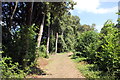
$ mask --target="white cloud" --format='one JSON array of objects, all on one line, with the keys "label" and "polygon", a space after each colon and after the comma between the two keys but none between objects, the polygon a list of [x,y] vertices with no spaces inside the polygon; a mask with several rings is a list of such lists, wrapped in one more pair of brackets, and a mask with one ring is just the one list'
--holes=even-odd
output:
[{"label": "white cloud", "polygon": [[119,2],[119,0],[100,0],[100,2]]},{"label": "white cloud", "polygon": [[117,5],[116,7],[108,8],[99,8],[95,10],[94,9],[94,13],[102,13],[100,14],[109,13],[116,13],[118,9]]},{"label": "white cloud", "polygon": [[[80,12],[84,11],[94,13],[101,14],[115,12],[113,13],[117,12],[118,8],[116,5],[116,7],[108,8],[100,8],[100,2],[102,1],[98,0],[72,0],[78,3],[77,4],[77,5],[74,6],[75,10],[78,10]],[[108,0],[106,0],[106,1],[107,1]]]}]

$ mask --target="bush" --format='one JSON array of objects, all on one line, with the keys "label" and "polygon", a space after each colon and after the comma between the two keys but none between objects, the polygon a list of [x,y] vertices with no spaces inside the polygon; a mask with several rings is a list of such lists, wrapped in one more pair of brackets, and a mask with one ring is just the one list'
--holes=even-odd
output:
[{"label": "bush", "polygon": [[87,61],[91,63],[93,63],[97,66],[100,71],[104,71],[103,72],[108,74],[108,77],[112,76],[113,77],[117,77],[115,78],[120,79],[120,43],[119,43],[120,41],[118,29],[113,27],[106,27],[105,29],[104,27],[105,33],[105,35],[103,30],[102,32],[104,33],[101,33],[98,35],[99,34],[92,31],[85,32],[81,34],[78,38],[78,42],[76,48],[77,52],[74,56],[73,54],[73,58],[78,58],[77,60],[81,60],[79,58],[82,57],[88,58],[87,59]]},{"label": "bush", "polygon": [[82,56],[87,58],[87,56],[88,58],[91,53],[90,51],[89,53],[89,48],[92,44],[96,44],[96,43],[98,40],[98,33],[97,33],[94,31],[88,31],[83,33],[78,37],[77,41],[78,43],[76,45],[76,51],[78,51],[82,53],[83,54],[79,54]]},{"label": "bush", "polygon": [[41,57],[48,58],[48,56],[46,50],[46,46],[45,45],[41,45],[39,49],[38,50],[38,56]]},{"label": "bush", "polygon": [[0,77],[5,78],[24,78],[25,77],[27,73],[25,73],[23,69],[22,71],[20,68],[20,66],[17,62],[15,63],[12,62],[12,58],[8,57],[3,57],[1,61],[0,62],[1,66],[0,64],[2,76]]},{"label": "bush", "polygon": [[119,41],[118,30],[117,28],[109,27],[107,29],[106,27],[107,35],[102,34],[104,35],[101,37],[101,39],[100,46],[96,49],[96,53],[97,53],[95,56],[96,60],[95,63],[99,66],[100,70],[106,71],[110,73],[108,74],[114,75],[112,76],[117,76],[119,75],[120,77],[119,73],[120,75],[120,54],[119,50],[120,52],[120,48],[119,44],[120,46]]},{"label": "bush", "polygon": [[5,56],[11,57],[13,62],[17,62],[22,66],[23,70],[25,66],[27,66],[31,65],[31,62],[35,62],[34,61],[36,57],[35,51],[36,47],[35,49],[36,44],[35,37],[36,33],[34,29],[35,29],[35,26],[33,25],[28,27],[26,26],[21,26],[17,29],[15,30],[13,35],[10,35],[8,39],[11,37],[12,37],[12,40],[3,39],[3,43],[2,48],[4,52],[5,53],[1,55],[4,57],[7,57]]}]

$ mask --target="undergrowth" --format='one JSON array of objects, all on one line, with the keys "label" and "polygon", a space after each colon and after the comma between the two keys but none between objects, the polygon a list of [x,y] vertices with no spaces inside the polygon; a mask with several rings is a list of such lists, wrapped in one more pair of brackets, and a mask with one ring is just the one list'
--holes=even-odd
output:
[{"label": "undergrowth", "polygon": [[100,71],[95,64],[90,64],[85,60],[87,59],[83,57],[79,57],[81,58],[72,59],[76,64],[78,66],[76,66],[78,69],[83,75],[84,76],[88,79],[86,80],[115,80],[113,76],[111,76],[106,72]]}]

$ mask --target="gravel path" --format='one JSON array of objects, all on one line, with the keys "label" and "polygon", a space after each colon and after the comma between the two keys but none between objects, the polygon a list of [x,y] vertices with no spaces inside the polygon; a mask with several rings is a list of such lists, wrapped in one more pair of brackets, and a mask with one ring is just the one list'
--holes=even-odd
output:
[{"label": "gravel path", "polygon": [[82,75],[75,66],[76,66],[74,62],[68,57],[69,53],[67,54],[59,54],[53,55],[50,57],[50,61],[49,64],[44,68],[46,69],[44,69],[47,74],[48,75],[41,76],[44,78],[84,78]]}]

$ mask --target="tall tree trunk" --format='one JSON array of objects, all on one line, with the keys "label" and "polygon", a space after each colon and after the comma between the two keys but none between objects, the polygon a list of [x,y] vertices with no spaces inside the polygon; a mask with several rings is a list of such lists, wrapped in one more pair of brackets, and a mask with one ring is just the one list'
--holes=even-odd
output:
[{"label": "tall tree trunk", "polygon": [[[25,54],[23,55],[23,59],[26,59],[26,55],[28,54],[29,48],[29,39],[28,34],[29,36],[29,30],[28,30],[31,25],[32,20],[32,16],[33,6],[33,2],[27,2],[27,3],[26,7],[27,5],[26,9],[27,13],[26,20],[26,25],[28,26],[25,26],[26,33],[25,34],[27,35],[26,39],[25,43],[26,42],[25,46],[26,50],[25,48]],[[26,67],[27,66],[27,62],[25,61],[23,61],[23,67]]]},{"label": "tall tree trunk", "polygon": [[27,13],[26,24],[28,27],[31,26],[32,18],[33,4],[33,2],[27,2],[27,9],[26,7]]},{"label": "tall tree trunk", "polygon": [[42,36],[43,32],[44,24],[45,15],[44,13],[42,21],[38,35],[37,42],[37,48],[41,47],[40,46]]},{"label": "tall tree trunk", "polygon": [[50,35],[50,26],[48,26],[48,33],[47,44],[47,56],[49,52],[49,47]]},{"label": "tall tree trunk", "polygon": [[56,33],[56,42],[55,53],[57,53],[57,49],[58,37],[58,33]]},{"label": "tall tree trunk", "polygon": [[52,26],[52,19],[53,19],[52,15],[48,16],[50,17],[50,22],[48,28],[48,32],[47,45],[47,52],[46,50],[48,56],[49,51],[50,39],[50,31],[51,33],[50,29],[51,31],[50,27]]}]

